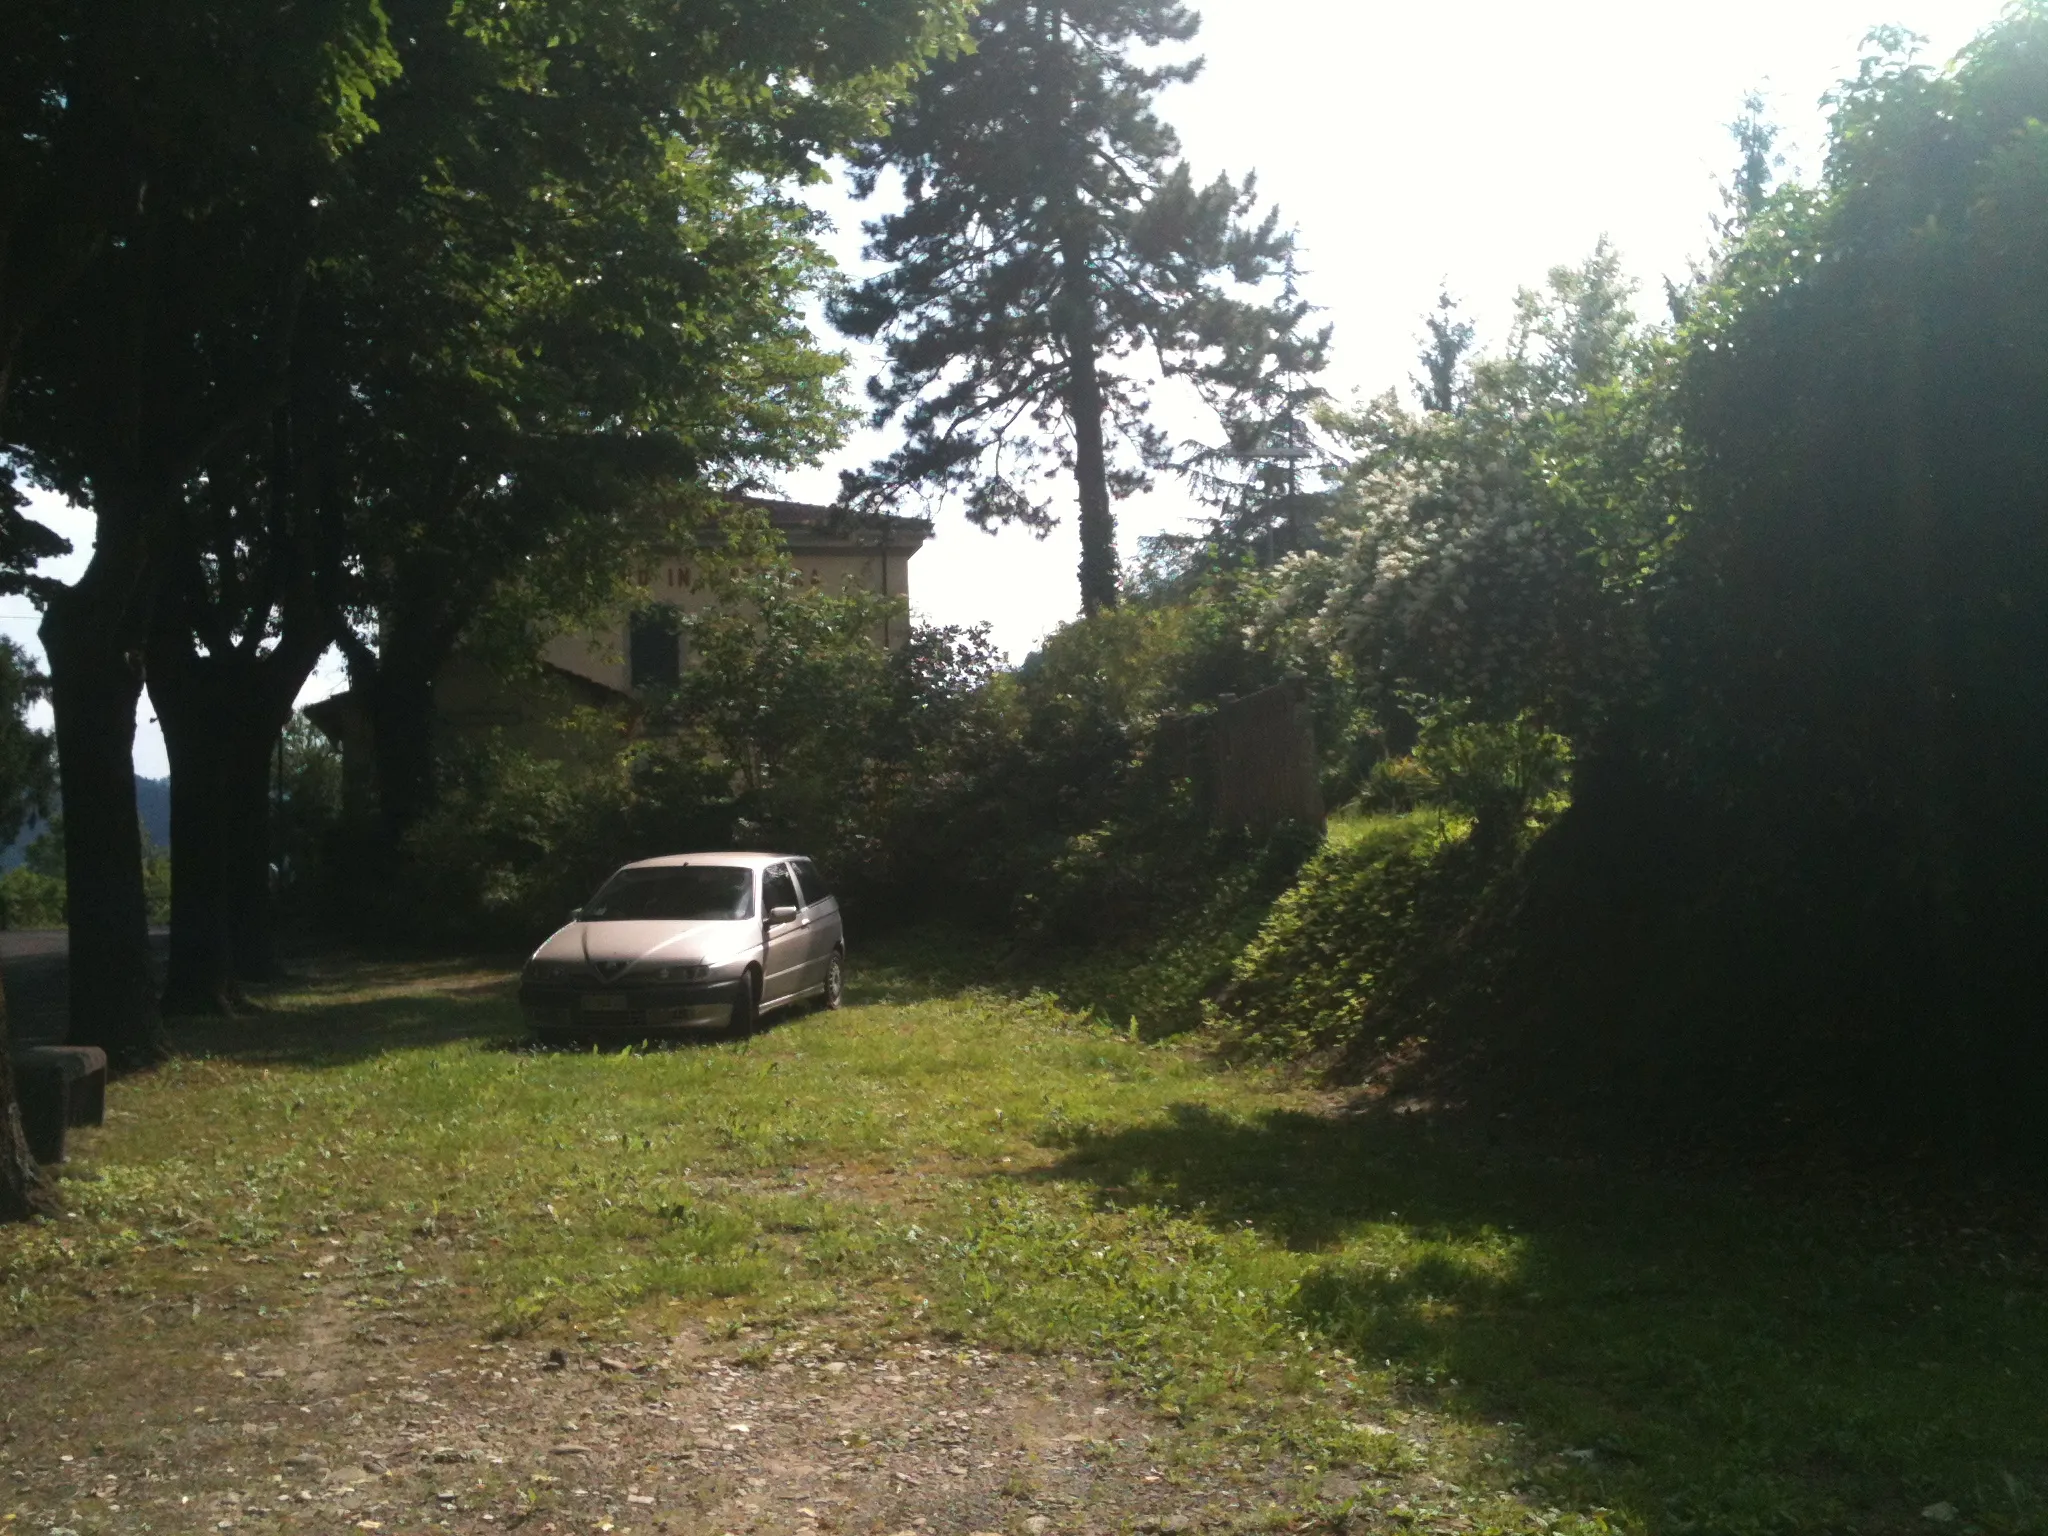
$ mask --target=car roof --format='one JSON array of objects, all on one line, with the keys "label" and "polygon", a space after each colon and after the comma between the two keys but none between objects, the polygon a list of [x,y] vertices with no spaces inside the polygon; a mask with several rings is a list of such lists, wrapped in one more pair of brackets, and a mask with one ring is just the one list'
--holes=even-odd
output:
[{"label": "car roof", "polygon": [[685,853],[666,855],[632,862],[622,867],[631,869],[700,865],[757,869],[770,864],[803,856],[786,853],[748,851]]}]

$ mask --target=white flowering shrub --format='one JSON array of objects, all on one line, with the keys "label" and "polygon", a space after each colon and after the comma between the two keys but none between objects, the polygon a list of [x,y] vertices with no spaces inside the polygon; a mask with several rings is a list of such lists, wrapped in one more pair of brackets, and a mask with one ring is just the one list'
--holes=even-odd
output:
[{"label": "white flowering shrub", "polygon": [[[1369,690],[1459,702],[1473,720],[1511,721],[1524,717],[1570,734],[1590,729],[1618,704],[1639,695],[1649,678],[1642,598],[1670,539],[1678,493],[1675,440],[1666,428],[1661,346],[1656,339],[1616,325],[1612,265],[1596,253],[1595,262],[1554,278],[1550,307],[1525,294],[1521,322],[1506,354],[1479,364],[1458,410],[1417,415],[1388,395],[1337,425],[1359,449],[1319,550],[1294,557],[1282,571],[1270,622],[1301,648],[1342,655]],[[1598,323],[1575,324],[1574,308],[1592,308]]]}]

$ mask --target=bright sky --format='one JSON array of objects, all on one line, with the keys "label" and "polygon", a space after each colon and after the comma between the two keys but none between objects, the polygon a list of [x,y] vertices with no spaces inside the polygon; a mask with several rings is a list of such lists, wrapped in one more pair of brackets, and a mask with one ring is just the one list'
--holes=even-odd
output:
[{"label": "bright sky", "polygon": [[[1794,168],[1811,165],[1824,139],[1819,98],[1854,66],[1862,39],[1876,24],[1899,24],[1928,38],[1928,56],[1944,60],[1999,13],[1996,0],[1720,0],[1710,8],[1635,0],[1436,0],[1428,5],[1329,0],[1203,0],[1205,74],[1162,101],[1198,174],[1258,172],[1261,190],[1300,231],[1308,275],[1304,290],[1336,327],[1332,389],[1376,393],[1409,377],[1422,315],[1444,282],[1482,325],[1482,342],[1497,338],[1515,288],[1540,282],[1549,266],[1579,260],[1604,232],[1645,287],[1644,313],[1660,309],[1661,280],[1703,249],[1717,186],[1734,161],[1726,128],[1750,88],[1766,93]],[[936,536],[912,563],[912,598],[922,617],[945,623],[987,623],[1014,660],[1075,611],[1077,549],[1070,522],[1042,542],[1015,530],[990,537],[943,513]],[[1191,509],[1173,486],[1123,506],[1122,537],[1129,554],[1142,534],[1180,525]],[[864,462],[886,443],[862,435],[834,463],[785,480],[787,494],[829,500],[839,466]],[[859,208],[827,188],[819,201],[842,225],[834,247],[857,270]],[[135,754],[140,773],[163,775],[167,762],[145,698]],[[0,599],[0,631],[33,647],[35,621],[24,598]],[[60,509],[63,530],[84,550],[90,540],[90,516]],[[312,698],[341,685],[331,665],[308,686]]]}]

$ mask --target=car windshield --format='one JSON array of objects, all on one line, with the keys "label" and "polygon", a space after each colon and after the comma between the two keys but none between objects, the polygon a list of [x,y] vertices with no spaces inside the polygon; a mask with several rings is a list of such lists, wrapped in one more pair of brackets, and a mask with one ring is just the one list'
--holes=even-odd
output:
[{"label": "car windshield", "polygon": [[754,915],[751,870],[725,866],[674,866],[623,870],[617,873],[582,910],[585,921],[667,920],[702,921],[745,919]]}]

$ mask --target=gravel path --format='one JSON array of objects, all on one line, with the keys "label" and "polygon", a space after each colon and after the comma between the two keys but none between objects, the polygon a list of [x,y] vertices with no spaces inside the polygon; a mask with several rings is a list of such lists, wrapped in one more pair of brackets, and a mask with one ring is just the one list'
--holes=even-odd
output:
[{"label": "gravel path", "polygon": [[8,1414],[5,1462],[22,1528],[49,1532],[364,1531],[763,1533],[1011,1533],[1022,1536],[1236,1527],[1272,1501],[1242,1484],[1207,1486],[1165,1466],[1174,1429],[1106,1391],[1082,1359],[1029,1357],[903,1340],[856,1355],[833,1342],[847,1318],[781,1335],[714,1337],[694,1326],[669,1340],[542,1350],[521,1342],[464,1343],[438,1330],[410,1334],[403,1314],[363,1326],[325,1303],[300,1314],[292,1330],[207,1359],[188,1356],[167,1328],[150,1366],[107,1380],[88,1357],[50,1362],[37,1395],[49,1418],[28,1424]]}]

